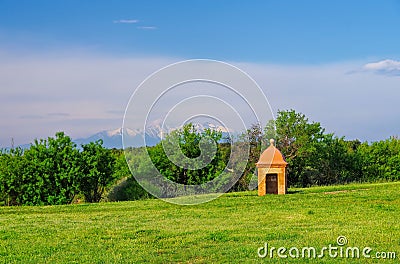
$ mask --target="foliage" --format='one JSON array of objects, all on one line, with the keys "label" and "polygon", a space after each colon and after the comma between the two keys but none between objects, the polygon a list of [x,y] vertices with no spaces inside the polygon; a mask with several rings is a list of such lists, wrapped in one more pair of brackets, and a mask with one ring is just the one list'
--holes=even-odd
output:
[{"label": "foliage", "polygon": [[2,152],[0,155],[0,197],[5,205],[15,205],[20,204],[20,199],[19,194],[25,183],[24,175],[25,163],[25,159],[22,158],[23,154],[23,150],[21,148],[12,149],[7,152]]},{"label": "foliage", "polygon": [[239,135],[238,142],[239,144],[248,145],[248,152],[246,164],[242,175],[230,191],[243,191],[248,190],[250,181],[254,174],[255,168],[255,164],[258,160],[263,149],[263,141],[264,137],[262,129],[260,124],[253,124],[244,134]]},{"label": "foliage", "polygon": [[71,203],[75,195],[83,193],[87,201],[91,202],[95,202],[99,201],[105,189],[112,181],[114,157],[111,155],[110,151],[102,147],[101,142],[97,142],[82,146],[83,150],[81,153],[74,142],[62,132],[57,132],[55,138],[36,140],[29,149],[24,151],[19,148],[3,151],[0,156],[0,197],[4,205],[42,205],[65,204]]},{"label": "foliage", "polygon": [[80,174],[79,168],[79,152],[70,138],[60,132],[56,134],[56,138],[48,138],[48,140],[36,140],[29,149],[24,152],[20,149],[13,149],[6,153],[2,153],[1,164],[0,178],[2,182],[2,198],[5,204],[10,205],[17,205],[22,204],[26,205],[41,204],[63,204],[71,202],[78,189],[78,178]]},{"label": "foliage", "polygon": [[80,191],[84,194],[86,201],[91,202],[99,202],[104,192],[106,187],[108,186],[115,180],[113,176],[115,160],[115,157],[112,155],[110,150],[102,147],[103,142],[99,140],[100,141],[92,142],[82,146],[83,150],[81,153],[81,171],[82,175],[79,180],[79,187]]},{"label": "foliage", "polygon": [[143,170],[144,160],[145,148],[133,148],[125,150],[125,153],[121,151],[115,153],[116,158],[116,162],[114,168],[114,173],[113,177],[119,180],[111,189],[107,197],[109,201],[123,201],[134,200],[147,199],[153,197],[138,183],[128,167],[126,159],[128,159],[132,167],[134,174],[140,174],[147,173]]},{"label": "foliage", "polygon": [[269,124],[266,128],[266,134],[269,135],[274,132],[267,129],[275,128],[276,145],[281,151],[285,157],[288,164],[289,177],[288,180],[289,185],[298,185],[305,186],[310,184],[310,180],[311,174],[315,173],[315,168],[318,152],[321,151],[323,146],[321,144],[326,137],[323,136],[324,130],[319,123],[315,122],[310,123],[304,114],[298,113],[293,110],[287,111],[279,111],[276,120],[270,122],[274,125]]},{"label": "foliage", "polygon": [[366,143],[361,144],[358,148],[358,154],[361,160],[363,180],[367,181],[372,179],[379,180],[400,180],[400,139],[396,137],[392,137],[384,141],[374,142],[370,145]]},{"label": "foliage", "polygon": [[150,157],[155,166],[159,171],[163,175],[168,179],[177,183],[188,185],[195,185],[204,183],[212,180],[221,173],[225,168],[227,155],[223,152],[224,148],[217,143],[222,137],[222,133],[214,130],[208,129],[200,132],[196,130],[193,124],[189,123],[179,130],[175,130],[162,141],[155,146],[147,149]]},{"label": "foliage", "polygon": [[387,140],[371,143],[363,142],[356,140],[347,141],[343,138],[339,138],[333,134],[327,134],[318,122],[310,122],[306,116],[293,110],[278,111],[277,119],[269,121],[261,133],[258,125],[253,125],[242,137],[247,139],[251,147],[249,161],[243,174],[236,187],[236,191],[247,187],[251,175],[255,170],[255,164],[260,149],[262,150],[263,142],[271,138],[275,138],[277,148],[281,151],[288,163],[288,180],[289,186],[298,186],[325,185],[354,182],[371,182],[381,180],[400,180],[400,140],[394,137]]}]

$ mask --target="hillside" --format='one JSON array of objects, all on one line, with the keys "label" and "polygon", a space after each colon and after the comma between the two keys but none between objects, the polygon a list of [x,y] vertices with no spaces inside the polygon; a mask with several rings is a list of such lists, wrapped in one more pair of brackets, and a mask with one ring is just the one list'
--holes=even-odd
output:
[{"label": "hillside", "polygon": [[[37,207],[0,207],[0,263],[167,263],[171,262],[188,263],[250,263],[269,262],[269,255],[264,259],[259,258],[256,251],[267,242],[270,247],[299,247],[314,247],[318,250],[325,246],[337,246],[337,237],[345,236],[348,242],[344,247],[372,247],[371,256],[378,252],[397,252],[397,259],[400,254],[400,223],[398,219],[400,212],[400,182],[375,184],[359,184],[301,189],[290,189],[290,194],[282,196],[272,195],[258,197],[255,192],[229,193],[211,202],[195,206],[178,206],[158,200],[149,200],[129,202]],[[315,262],[334,263],[341,262],[367,263],[372,261],[361,256],[356,260],[341,258],[330,258],[327,251],[324,258],[315,260]],[[291,258],[279,259],[275,250],[274,260],[284,263],[299,261]],[[393,263],[397,260],[385,260],[385,263]],[[304,257],[301,262],[313,261]]]}]

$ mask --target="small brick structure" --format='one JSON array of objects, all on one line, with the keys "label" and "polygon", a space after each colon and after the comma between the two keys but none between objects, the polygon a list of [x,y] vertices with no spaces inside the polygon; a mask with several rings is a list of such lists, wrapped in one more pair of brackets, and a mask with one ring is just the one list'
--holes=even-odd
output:
[{"label": "small brick structure", "polygon": [[286,169],[287,163],[284,158],[280,151],[275,147],[274,143],[275,143],[274,139],[270,139],[270,145],[261,155],[259,160],[256,164],[258,176],[258,195],[263,196],[266,194],[287,194],[287,180]]}]

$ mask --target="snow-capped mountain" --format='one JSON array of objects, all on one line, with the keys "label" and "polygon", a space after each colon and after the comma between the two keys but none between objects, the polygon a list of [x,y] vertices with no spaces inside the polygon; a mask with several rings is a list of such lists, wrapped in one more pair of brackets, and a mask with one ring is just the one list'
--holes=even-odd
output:
[{"label": "snow-capped mountain", "polygon": [[[125,147],[139,147],[144,146],[144,142],[143,137],[145,137],[147,146],[153,146],[160,142],[163,137],[167,134],[181,127],[170,127],[166,126],[162,130],[162,123],[160,120],[156,120],[148,125],[145,131],[142,129],[121,128],[101,131],[88,137],[84,138],[73,139],[79,148],[82,145],[94,142],[100,139],[103,140],[103,146],[107,148],[112,148],[123,149],[122,139],[124,137]],[[199,132],[209,128],[210,129],[222,132],[224,138],[228,138],[233,131],[221,126],[206,122],[204,123],[194,123],[194,126]],[[24,149],[30,148],[31,144],[18,145]],[[9,147],[4,149],[10,149]]]},{"label": "snow-capped mountain", "polygon": [[224,133],[226,133],[233,132],[228,129],[222,126],[213,124],[214,123],[206,122],[202,124],[196,123],[195,122],[194,126],[198,131],[202,131],[206,129],[209,129],[217,131]]},{"label": "snow-capped mountain", "polygon": [[103,140],[103,146],[107,148],[112,148],[123,149],[122,139],[122,135],[124,137],[124,141],[128,146],[135,147],[140,147],[144,145],[143,140],[143,136],[147,137],[146,138],[146,144],[149,146],[154,146],[160,141],[160,137],[156,135],[155,136],[151,134],[145,133],[139,130],[127,129],[117,128],[119,129],[101,131],[93,135],[86,138],[82,138],[74,140],[75,143],[80,146],[80,145],[85,144],[99,140]]},{"label": "snow-capped mountain", "polygon": [[[123,148],[122,143],[122,136],[124,137],[125,147],[129,146],[134,147],[140,147],[144,145],[143,137],[145,137],[147,146],[153,146],[157,144],[163,137],[163,133],[169,133],[174,130],[179,129],[179,127],[167,127],[163,129],[162,128],[161,122],[153,122],[147,127],[145,131],[139,129],[121,128],[111,130],[107,130],[99,132],[93,135],[86,138],[82,138],[74,140],[74,141],[78,146],[101,139],[103,140],[103,146],[107,148]],[[223,137],[229,136],[229,130],[221,126],[220,126],[207,122],[202,124],[196,123],[194,125],[197,130],[201,131],[208,128],[219,131],[223,133]]]}]

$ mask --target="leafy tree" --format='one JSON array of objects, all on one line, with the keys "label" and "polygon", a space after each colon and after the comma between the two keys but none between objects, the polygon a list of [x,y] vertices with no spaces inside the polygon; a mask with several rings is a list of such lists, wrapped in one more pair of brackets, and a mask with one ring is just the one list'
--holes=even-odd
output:
[{"label": "leafy tree", "polygon": [[400,139],[394,137],[390,137],[392,138],[382,141],[374,142],[370,145],[366,142],[360,145],[357,151],[362,161],[362,172],[364,181],[389,180],[400,180]]},{"label": "leafy tree", "polygon": [[293,110],[289,110],[287,111],[279,111],[275,121],[270,121],[265,128],[265,134],[269,136],[271,135],[275,135],[278,149],[280,149],[289,165],[288,168],[289,175],[288,179],[289,185],[297,185],[306,186],[310,184],[310,173],[313,173],[314,168],[313,166],[317,154],[318,148],[317,146],[324,137],[324,130],[318,122],[309,122],[308,118],[306,118],[304,114],[298,113]]},{"label": "leafy tree", "polygon": [[226,165],[226,160],[223,160],[222,157],[226,158],[218,142],[222,137],[222,133],[214,130],[208,129],[201,132],[197,131],[193,124],[187,124],[182,129],[171,132],[165,139],[155,146],[147,149],[152,161],[161,174],[168,179],[181,184],[192,185],[201,184],[210,181],[220,174],[224,169]]},{"label": "leafy tree", "polygon": [[316,155],[313,160],[314,164],[314,170],[316,174],[311,175],[310,182],[314,185],[325,185],[351,182],[357,179],[355,164],[356,160],[352,152],[348,147],[348,143],[342,138],[338,138],[331,134],[326,134],[317,146],[317,150]]},{"label": "leafy tree", "polygon": [[27,165],[24,171],[23,177],[22,195],[20,199],[22,204],[61,204],[70,203],[75,195],[78,191],[78,185],[77,178],[80,174],[79,161],[79,152],[72,140],[62,132],[57,132],[55,138],[50,137],[46,140],[35,140],[34,144],[24,153],[24,158],[26,159]]},{"label": "leafy tree", "polygon": [[24,174],[24,168],[26,167],[26,163],[23,154],[23,150],[20,148],[14,148],[8,151],[1,151],[0,156],[0,198],[4,205],[18,205],[22,204],[21,197],[21,190],[24,184],[23,180]]},{"label": "leafy tree", "polygon": [[[241,176],[234,186],[231,189],[231,191],[243,191],[248,189],[250,180],[254,175],[255,170],[256,166],[255,165],[258,160],[263,149],[263,137],[264,139],[263,131],[260,124],[253,124],[246,132],[242,133],[239,137],[238,144],[243,144],[244,146],[248,144],[248,155],[242,155],[246,153],[239,153],[243,158],[247,157],[246,164],[243,172]],[[247,152],[244,147],[242,152]]]},{"label": "leafy tree", "polygon": [[106,188],[115,180],[113,171],[114,173],[115,158],[112,154],[111,150],[107,149],[102,146],[103,143],[102,140],[97,140],[99,141],[89,143],[85,145],[82,145],[83,150],[81,154],[81,169],[82,175],[79,180],[79,187],[80,191],[84,194],[86,201],[91,202],[99,202],[102,197]]}]

